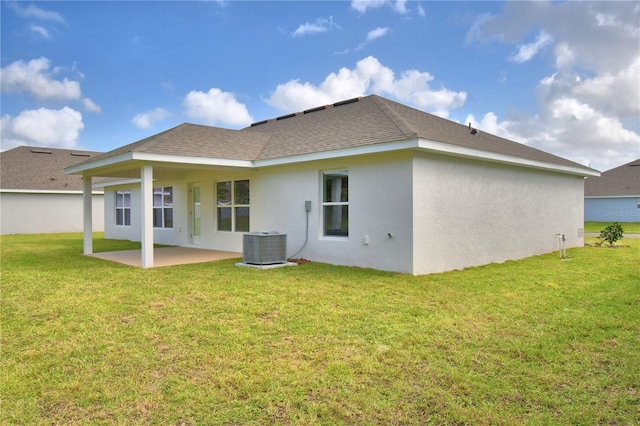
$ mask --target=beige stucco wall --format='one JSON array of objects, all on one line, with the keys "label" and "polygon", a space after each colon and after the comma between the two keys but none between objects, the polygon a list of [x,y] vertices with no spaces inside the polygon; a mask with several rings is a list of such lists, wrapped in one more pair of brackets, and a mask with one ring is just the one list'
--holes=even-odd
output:
[{"label": "beige stucco wall", "polygon": [[[294,255],[315,261],[416,274],[432,273],[520,258],[558,250],[557,233],[565,234],[567,247],[580,246],[584,242],[579,230],[583,225],[583,177],[448,156],[406,151],[319,161],[275,167],[229,171],[187,171],[178,180],[154,181],[154,186],[174,186],[174,229],[154,229],[154,242],[159,243],[241,252],[243,232],[217,232],[215,204],[215,185],[217,181],[249,179],[251,183],[251,231],[275,231],[287,234],[288,256]],[[349,170],[349,236],[345,238],[322,236],[322,173],[329,170]],[[140,240],[140,197],[138,184],[107,189],[105,199],[106,237]],[[195,183],[201,187],[202,238],[199,245],[193,245],[190,236],[188,188]],[[113,189],[132,189],[132,227],[115,227]],[[306,222],[305,201],[311,201],[312,207],[309,213],[308,241],[300,253],[295,254],[305,243]]]},{"label": "beige stucco wall", "polygon": [[[249,179],[251,187],[251,231],[275,231],[287,234],[287,256],[293,255],[305,244],[306,230],[305,200],[311,201],[312,207],[309,216],[308,244],[296,256],[327,263],[376,268],[410,273],[412,265],[411,198],[411,153],[401,153],[312,162],[301,164],[255,170],[225,171],[193,171],[185,173],[179,180],[154,181],[154,186],[174,186],[174,228],[169,230],[154,229],[154,242],[196,247],[189,237],[189,204],[188,189],[196,183],[201,187],[202,238],[197,247],[242,252],[243,232],[217,232],[215,205],[215,185],[217,181]],[[349,238],[322,236],[321,193],[322,171],[349,170]],[[107,221],[105,238],[140,240],[140,199],[139,184],[106,188],[105,215]],[[132,193],[132,216],[131,227],[115,226],[114,189],[130,189]]]},{"label": "beige stucco wall", "polygon": [[[69,232],[83,232],[83,213],[82,194],[56,193],[40,193],[6,192],[2,191],[0,195],[0,215],[1,225],[0,230],[2,235],[15,234],[62,233]],[[94,227],[94,231],[104,231],[104,223],[103,194],[93,194],[92,214]]]},{"label": "beige stucco wall", "polygon": [[[309,217],[309,237],[306,247],[296,256],[316,261],[342,265],[366,267],[403,272],[411,272],[411,247],[412,243],[411,220],[411,154],[406,152],[322,161],[259,171],[252,191],[252,224],[252,230],[284,232],[288,235],[288,254],[292,255],[305,244],[305,201],[312,201],[312,207]],[[321,184],[323,171],[349,170],[349,234],[348,238],[334,237],[323,237],[322,232],[322,191]]]},{"label": "beige stucco wall", "polygon": [[584,242],[581,231],[583,224],[583,178],[520,167],[442,156],[417,153],[414,160],[414,207],[415,229],[414,252],[414,274],[421,274],[437,272],[526,257],[558,250],[557,233],[566,235],[566,247],[582,246]]}]

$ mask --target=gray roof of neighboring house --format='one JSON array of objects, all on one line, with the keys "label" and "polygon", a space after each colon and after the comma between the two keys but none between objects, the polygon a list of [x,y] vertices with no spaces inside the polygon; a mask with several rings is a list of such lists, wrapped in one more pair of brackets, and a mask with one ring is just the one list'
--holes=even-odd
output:
[{"label": "gray roof of neighboring house", "polygon": [[33,190],[82,191],[82,176],[65,175],[64,169],[101,154],[100,152],[36,147],[30,146],[20,146],[13,149],[0,153],[0,185],[1,189]]},{"label": "gray roof of neighboring house", "polygon": [[264,160],[344,149],[419,138],[448,144],[564,166],[574,167],[591,170],[581,165],[534,148],[483,132],[471,134],[467,126],[427,113],[375,95],[369,95],[263,121],[241,130],[232,130],[186,123],[136,142],[106,153],[83,163],[88,163],[130,152],[139,152],[239,160]]},{"label": "gray roof of neighboring house", "polygon": [[585,180],[585,196],[640,196],[640,159],[628,163],[602,173],[600,177],[590,177]]}]

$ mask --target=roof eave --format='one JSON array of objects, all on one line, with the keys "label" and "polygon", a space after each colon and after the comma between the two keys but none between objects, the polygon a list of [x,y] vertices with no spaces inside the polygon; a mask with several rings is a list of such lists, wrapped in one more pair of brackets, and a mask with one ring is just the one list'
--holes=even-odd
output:
[{"label": "roof eave", "polygon": [[590,176],[595,177],[600,176],[600,172],[579,165],[571,166],[539,161],[476,149],[425,139],[416,138],[410,139],[328,151],[260,160],[254,162],[254,167],[268,167],[305,162],[372,154],[411,149],[416,149],[422,151],[491,162],[518,166],[567,174],[584,177]]},{"label": "roof eave", "polygon": [[640,193],[636,194],[638,195],[585,195],[586,200],[587,199],[609,199],[628,198],[640,198]]},{"label": "roof eave", "polygon": [[[69,195],[74,195],[81,194],[84,192],[81,190],[57,190],[35,189],[0,189],[0,193],[6,193],[29,194],[46,194]],[[102,195],[104,191],[96,190],[92,190],[92,195]]]},{"label": "roof eave", "polygon": [[73,166],[68,167],[63,170],[66,175],[82,175],[88,172],[102,168],[107,167],[118,165],[132,160],[135,153],[131,152],[128,152],[123,154],[94,161],[89,161]]},{"label": "roof eave", "polygon": [[528,159],[520,157],[460,146],[431,140],[419,139],[419,149],[425,151],[438,153],[442,154],[492,162],[497,163],[513,165],[542,170],[551,171],[585,177],[599,177],[601,172],[580,165],[572,166],[565,165]]},{"label": "roof eave", "polygon": [[550,171],[584,177],[600,177],[600,172],[580,165],[572,166],[534,160],[441,142],[419,138],[387,142],[341,149],[266,159],[246,160],[159,154],[143,152],[131,152],[66,168],[64,174],[86,174],[91,175],[97,173],[102,169],[125,164],[129,162],[143,162],[237,168],[245,169],[277,166],[291,164],[372,154],[411,149],[490,162],[513,165],[535,169]]},{"label": "roof eave", "polygon": [[242,160],[218,158],[172,155],[142,152],[130,152],[116,156],[107,158],[93,162],[87,162],[80,165],[69,167],[65,169],[65,174],[76,174],[81,175],[86,174],[90,175],[99,173],[100,169],[123,165],[130,162],[142,162],[195,165],[246,168],[253,168],[253,162],[248,160]]},{"label": "roof eave", "polygon": [[257,160],[253,162],[256,168],[277,166],[307,162],[341,158],[382,153],[410,149],[414,149],[418,147],[418,143],[417,139],[395,141],[347,148],[288,156]]}]

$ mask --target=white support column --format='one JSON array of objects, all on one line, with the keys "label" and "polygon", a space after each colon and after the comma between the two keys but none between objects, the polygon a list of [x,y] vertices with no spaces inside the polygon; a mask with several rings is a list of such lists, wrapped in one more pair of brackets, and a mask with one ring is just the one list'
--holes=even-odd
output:
[{"label": "white support column", "polygon": [[84,254],[87,255],[93,254],[92,233],[92,176],[83,176],[83,228],[84,250]]},{"label": "white support column", "polygon": [[154,246],[153,235],[153,166],[146,164],[141,167],[141,208],[142,224],[141,228],[142,232],[141,238],[142,250],[141,267],[146,268],[153,267],[154,259],[153,244]]}]

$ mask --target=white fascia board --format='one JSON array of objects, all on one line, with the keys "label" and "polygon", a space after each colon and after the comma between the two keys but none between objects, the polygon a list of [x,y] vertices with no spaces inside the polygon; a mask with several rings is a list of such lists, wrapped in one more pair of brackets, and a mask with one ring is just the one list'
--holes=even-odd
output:
[{"label": "white fascia board", "polygon": [[105,188],[113,186],[129,185],[133,184],[137,184],[139,185],[141,181],[141,179],[137,178],[133,179],[123,179],[115,181],[111,181],[95,183],[93,185],[94,188]]},{"label": "white fascia board", "polygon": [[249,161],[202,157],[160,154],[141,152],[129,152],[124,154],[85,164],[69,167],[65,169],[65,174],[78,174],[105,167],[114,166],[131,161],[136,161],[194,165],[217,166],[245,168],[253,168],[253,162]]},{"label": "white fascia board", "polygon": [[640,194],[638,195],[621,195],[615,196],[617,195],[607,196],[586,196],[583,198],[588,199],[609,199],[628,198],[640,198]]},{"label": "white fascia board", "polygon": [[88,171],[93,169],[115,165],[128,161],[133,160],[133,153],[129,152],[116,156],[107,158],[93,162],[89,163],[72,166],[65,168],[65,174],[82,174],[82,172]]},{"label": "white fascia board", "polygon": [[505,164],[516,165],[530,168],[546,170],[586,177],[587,176],[599,177],[601,173],[595,170],[544,162],[498,153],[455,145],[429,140],[419,139],[419,148],[426,151],[441,153],[445,155],[450,155],[493,162]]},{"label": "white fascia board", "polygon": [[[77,191],[71,190],[38,190],[16,189],[0,189],[0,193],[12,193],[35,194],[53,194],[82,195],[84,191],[78,190]],[[92,191],[92,195],[103,195],[103,191]]]},{"label": "white fascia board", "polygon": [[481,150],[435,141],[416,138],[400,141],[376,144],[308,154],[264,160],[258,160],[254,162],[255,167],[267,167],[304,162],[339,158],[411,149],[417,149],[447,155],[521,166],[570,174],[580,176],[600,176],[600,172],[594,170],[543,162]]},{"label": "white fascia board", "polygon": [[252,161],[202,157],[190,156],[172,155],[135,152],[133,156],[133,160],[149,162],[169,163],[178,164],[196,165],[215,166],[246,168],[251,168],[254,166]]}]

